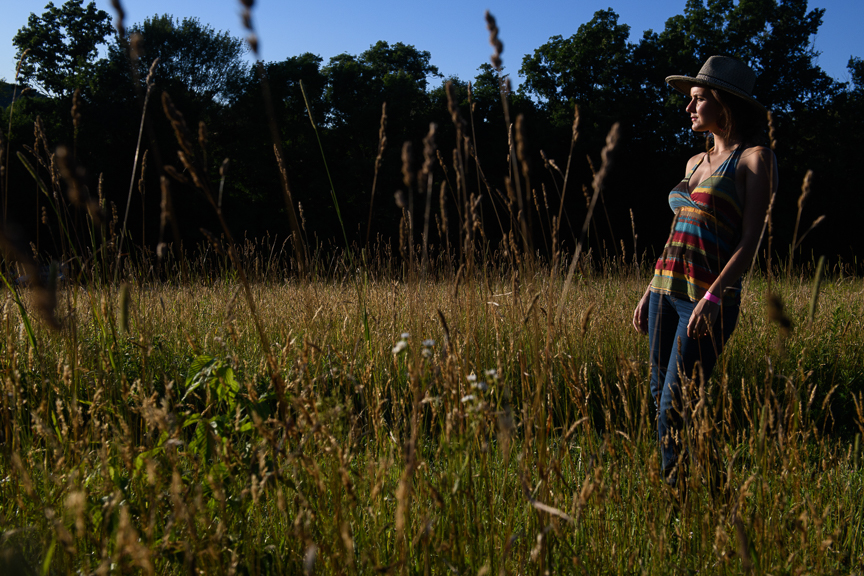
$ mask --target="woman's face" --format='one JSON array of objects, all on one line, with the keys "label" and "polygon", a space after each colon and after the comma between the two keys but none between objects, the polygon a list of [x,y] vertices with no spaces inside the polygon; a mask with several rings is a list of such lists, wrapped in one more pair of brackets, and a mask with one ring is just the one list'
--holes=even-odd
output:
[{"label": "woman's face", "polygon": [[691,130],[698,132],[712,131],[713,134],[721,131],[719,124],[722,108],[718,101],[714,98],[709,88],[698,86],[693,86],[690,91],[691,99],[685,110],[690,114],[691,124]]}]

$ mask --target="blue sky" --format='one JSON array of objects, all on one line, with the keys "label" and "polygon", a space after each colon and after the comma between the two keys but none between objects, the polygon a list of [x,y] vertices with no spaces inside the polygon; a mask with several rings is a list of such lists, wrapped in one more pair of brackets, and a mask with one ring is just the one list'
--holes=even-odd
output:
[{"label": "blue sky", "polygon": [[[376,41],[402,42],[430,52],[432,63],[446,76],[456,75],[465,80],[473,79],[480,64],[488,62],[491,52],[483,14],[488,9],[496,16],[505,48],[503,56],[505,67],[515,78],[523,57],[556,35],[569,37],[598,10],[610,7],[619,14],[619,22],[631,26],[631,41],[638,41],[646,29],[663,30],[667,18],[683,12],[685,0],[549,0],[543,3],[508,0],[497,2],[470,0],[441,0],[429,3],[409,2],[402,0],[310,0],[290,3],[283,0],[258,0],[252,14],[259,37],[264,60],[280,60],[309,51],[327,59],[340,53],[359,54]],[[811,0],[809,8],[826,8],[820,33],[812,39],[821,55],[817,63],[829,74],[839,81],[848,81],[847,62],[850,56],[864,57],[864,35],[859,31],[864,19],[864,0]],[[126,13],[126,25],[156,14],[168,13],[178,17],[195,16],[212,27],[240,37],[246,36],[240,21],[241,6],[238,0],[121,0]],[[0,23],[0,77],[12,82],[15,72],[14,48],[10,40],[32,12],[41,14],[49,0],[3,0],[3,17]],[[115,17],[110,0],[96,0],[97,6]],[[670,70],[669,74],[678,73],[695,74],[698,70]],[[57,6],[66,0],[55,0]]]}]

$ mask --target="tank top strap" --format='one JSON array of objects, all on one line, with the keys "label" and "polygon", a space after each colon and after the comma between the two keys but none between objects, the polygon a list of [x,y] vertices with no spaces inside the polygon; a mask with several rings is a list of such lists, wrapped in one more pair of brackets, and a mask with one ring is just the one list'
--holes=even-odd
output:
[{"label": "tank top strap", "polygon": [[730,174],[734,175],[740,156],[744,149],[742,145],[738,145],[731,153],[723,163],[718,170],[718,173],[725,176]]}]

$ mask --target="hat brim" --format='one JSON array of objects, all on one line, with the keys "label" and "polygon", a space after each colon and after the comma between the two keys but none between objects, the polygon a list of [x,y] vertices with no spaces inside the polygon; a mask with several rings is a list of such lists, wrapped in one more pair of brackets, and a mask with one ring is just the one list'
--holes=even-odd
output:
[{"label": "hat brim", "polygon": [[735,96],[762,111],[767,112],[766,108],[754,98],[740,90],[728,85],[722,83],[686,76],[674,75],[666,77],[665,81],[673,88],[677,91],[687,96],[690,96],[690,89],[694,86],[701,86],[719,89]]}]

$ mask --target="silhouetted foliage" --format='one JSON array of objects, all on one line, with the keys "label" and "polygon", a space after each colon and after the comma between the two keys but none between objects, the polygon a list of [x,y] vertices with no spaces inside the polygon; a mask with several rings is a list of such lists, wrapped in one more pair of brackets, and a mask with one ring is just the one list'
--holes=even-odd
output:
[{"label": "silhouetted foliage", "polygon": [[[330,186],[339,202],[350,240],[366,238],[383,105],[387,104],[386,140],[378,173],[370,237],[397,243],[402,212],[392,198],[401,189],[413,206],[426,204],[425,187],[403,182],[403,143],[413,144],[412,171],[423,165],[423,139],[434,122],[437,152],[432,173],[431,218],[446,216],[453,231],[464,214],[464,199],[456,199],[454,148],[467,145],[474,157],[465,162],[464,184],[476,197],[488,239],[494,248],[509,230],[507,179],[518,177],[508,157],[514,128],[505,122],[499,73],[483,63],[470,83],[457,77],[443,78],[428,53],[409,44],[378,42],[359,55],[341,54],[327,61],[310,53],[253,66],[245,64],[243,42],[193,19],[158,15],[129,27],[124,38],[112,38],[108,15],[82,0],[69,0],[59,9],[50,4],[41,16],[32,15],[13,40],[20,52],[30,47],[21,78],[48,95],[17,102],[9,139],[11,217],[49,234],[32,214],[34,182],[13,155],[33,143],[33,122],[40,116],[49,149],[61,143],[74,147],[91,191],[100,186],[107,208],[125,209],[145,93],[144,80],[157,57],[142,146],[150,158],[142,199],[136,185],[129,231],[134,241],[156,242],[160,209],[159,179],[162,164],[182,173],[175,136],[162,110],[160,92],[167,91],[195,137],[202,122],[205,136],[198,145],[212,182],[222,184],[221,165],[228,160],[220,196],[235,236],[290,233],[270,129],[275,121],[294,200],[303,207],[304,230],[311,245],[342,244]],[[591,229],[590,246],[597,252],[632,251],[631,209],[635,217],[638,252],[660,248],[670,219],[665,196],[682,176],[685,159],[706,146],[702,136],[689,131],[685,112],[686,98],[664,84],[669,74],[695,75],[707,57],[716,53],[739,57],[758,73],[755,96],[773,112],[781,181],[774,208],[773,249],[787,255],[803,174],[813,169],[813,192],[803,207],[802,228],[824,213],[828,220],[808,236],[801,249],[853,257],[864,245],[858,238],[839,239],[830,231],[851,229],[864,204],[855,194],[840,208],[832,199],[838,190],[852,190],[853,155],[861,146],[864,64],[858,56],[849,59],[850,85],[836,82],[819,68],[812,40],[821,24],[825,9],[808,10],[806,0],[688,0],[682,14],[669,18],[661,31],[646,30],[638,41],[630,42],[630,29],[612,9],[599,11],[570,37],[556,36],[522,59],[520,90],[508,96],[511,124],[521,115],[530,189],[524,192],[535,247],[550,250],[548,239],[562,194],[565,200],[559,240],[571,250],[582,221],[600,150],[613,123],[622,124],[620,161],[609,177]],[[213,214],[193,187],[173,182],[174,204],[185,239],[200,239],[199,228],[213,227]],[[415,241],[420,241],[424,215],[419,208],[410,215]],[[459,142],[445,83],[449,81],[464,140]],[[579,107],[579,137],[570,153],[575,106]],[[275,116],[267,115],[261,78],[265,78]],[[74,90],[79,89],[77,129],[70,114]],[[445,214],[440,213],[440,184],[445,184]],[[107,43],[107,58],[97,59],[97,46]],[[8,107],[0,115],[4,131],[9,125]],[[444,243],[432,225],[429,241]]]}]

